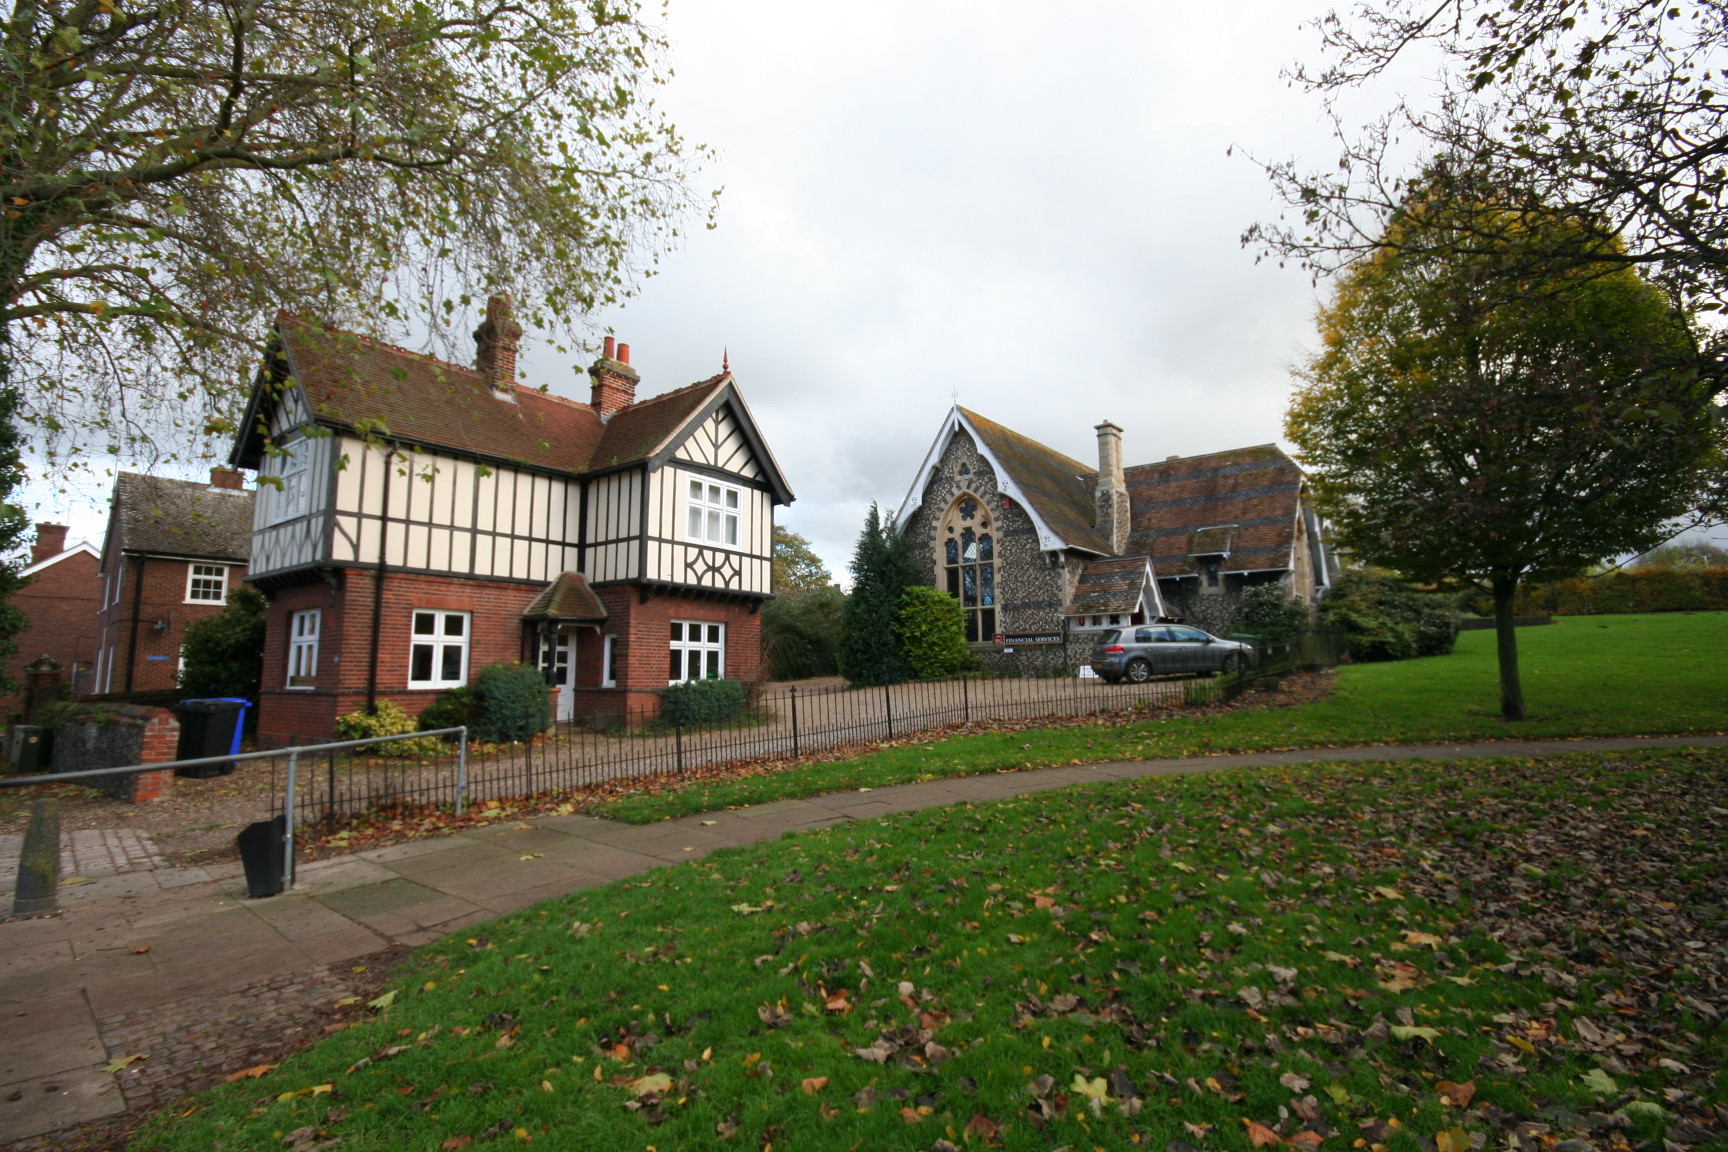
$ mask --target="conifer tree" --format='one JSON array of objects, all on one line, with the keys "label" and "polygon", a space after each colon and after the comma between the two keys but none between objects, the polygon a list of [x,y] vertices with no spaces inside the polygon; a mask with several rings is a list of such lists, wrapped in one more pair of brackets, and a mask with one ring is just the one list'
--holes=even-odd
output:
[{"label": "conifer tree", "polygon": [[875,685],[899,682],[910,678],[913,673],[901,650],[894,628],[905,588],[919,582],[908,540],[900,530],[892,513],[884,517],[872,502],[850,566],[854,584],[841,620],[840,673],[855,685]]}]

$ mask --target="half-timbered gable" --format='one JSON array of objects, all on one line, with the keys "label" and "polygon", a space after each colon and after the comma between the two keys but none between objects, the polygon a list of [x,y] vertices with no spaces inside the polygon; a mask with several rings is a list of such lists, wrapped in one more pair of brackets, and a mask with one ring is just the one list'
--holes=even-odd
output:
[{"label": "half-timbered gable", "polygon": [[955,406],[948,414],[900,509],[899,521],[911,536],[928,582],[957,595],[968,618],[968,636],[986,663],[1003,671],[1080,666],[1088,658],[1094,630],[1192,611],[1202,597],[1233,594],[1254,583],[1280,582],[1311,603],[1329,583],[1330,558],[1299,468],[1273,444],[1131,467],[1122,464],[1122,429],[1107,421],[1097,426],[1099,460],[1093,468],[966,409]]},{"label": "half-timbered gable", "polygon": [[[610,341],[593,368],[590,403],[520,386],[513,379],[517,335],[506,300],[494,299],[477,337],[477,365],[460,366],[285,315],[279,319],[233,459],[258,470],[262,495],[254,526],[254,581],[282,604],[285,679],[275,713],[295,736],[388,693],[416,711],[424,693],[466,683],[485,663],[514,658],[539,660],[560,690],[560,712],[640,704],[666,677],[692,631],[702,635],[701,675],[753,676],[758,667],[756,608],[770,596],[773,509],[793,499],[729,372],[639,402],[627,347]],[[599,604],[578,620],[557,606]]]}]

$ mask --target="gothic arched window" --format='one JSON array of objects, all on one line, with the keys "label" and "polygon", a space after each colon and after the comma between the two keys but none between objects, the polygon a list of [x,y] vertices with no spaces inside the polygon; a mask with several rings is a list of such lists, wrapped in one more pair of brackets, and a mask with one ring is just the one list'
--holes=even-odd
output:
[{"label": "gothic arched window", "polygon": [[963,494],[949,510],[942,532],[942,564],[947,592],[959,601],[965,614],[967,642],[989,642],[997,632],[997,602],[994,529],[988,514],[971,495]]}]

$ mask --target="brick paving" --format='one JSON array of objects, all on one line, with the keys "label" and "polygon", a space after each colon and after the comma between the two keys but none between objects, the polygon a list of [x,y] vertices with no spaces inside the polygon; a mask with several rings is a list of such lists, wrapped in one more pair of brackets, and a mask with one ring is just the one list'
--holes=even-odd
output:
[{"label": "brick paving", "polygon": [[[0,923],[0,1144],[17,1152],[111,1146],[111,1129],[240,1068],[319,1031],[333,1004],[362,985],[377,959],[548,898],[700,856],[718,848],[760,842],[791,832],[951,803],[979,802],[1085,782],[1304,762],[1524,756],[1676,746],[1728,746],[1728,735],[1330,749],[1095,764],[947,779],[771,803],[646,826],[629,826],[580,815],[540,818],[306,864],[292,892],[249,901],[237,866],[164,867],[144,837],[71,835],[67,848],[82,883],[62,888],[59,914]],[[113,1072],[107,1070],[127,1055],[142,1057]]]},{"label": "brick paving", "polygon": [[[150,871],[164,866],[165,862],[149,835],[134,829],[83,829],[62,834],[60,874],[63,883],[74,878],[85,879],[138,871]],[[0,835],[0,884],[9,892],[15,885],[23,835]]]}]

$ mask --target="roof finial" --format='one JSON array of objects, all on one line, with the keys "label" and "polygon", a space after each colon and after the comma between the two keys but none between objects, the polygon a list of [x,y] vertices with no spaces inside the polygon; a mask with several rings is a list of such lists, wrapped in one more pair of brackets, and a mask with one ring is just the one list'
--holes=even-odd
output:
[{"label": "roof finial", "polygon": [[723,345],[723,362],[722,366],[723,372],[729,371],[729,348]]}]

